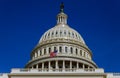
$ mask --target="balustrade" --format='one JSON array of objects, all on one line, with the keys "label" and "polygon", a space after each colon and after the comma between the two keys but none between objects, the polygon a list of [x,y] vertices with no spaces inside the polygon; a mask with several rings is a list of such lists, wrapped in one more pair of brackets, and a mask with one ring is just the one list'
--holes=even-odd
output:
[{"label": "balustrade", "polygon": [[[49,73],[56,72],[66,72],[64,73],[71,72],[79,72],[77,73],[82,72],[86,72],[90,73],[88,72],[93,73],[91,72],[96,73],[94,72],[104,73],[104,70],[99,68],[100,69],[88,68],[90,69],[87,68],[83,69],[71,68],[73,69],[68,68],[62,69],[64,68],[57,68],[59,69],[54,68],[48,69],[49,68],[46,68],[42,69],[12,69],[11,73],[26,73],[24,72],[29,73],[43,72],[51,72]],[[118,74],[116,75],[120,75],[120,73]]]}]

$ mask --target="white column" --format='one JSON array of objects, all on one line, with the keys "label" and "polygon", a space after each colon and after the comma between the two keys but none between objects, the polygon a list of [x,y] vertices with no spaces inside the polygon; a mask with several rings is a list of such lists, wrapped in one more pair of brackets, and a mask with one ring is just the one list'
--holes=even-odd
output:
[{"label": "white column", "polygon": [[78,54],[80,57],[80,49],[78,47]]},{"label": "white column", "polygon": [[65,61],[63,59],[63,72],[65,69]]},{"label": "white column", "polygon": [[68,54],[70,54],[70,46],[68,46]]},{"label": "white column", "polygon": [[[68,32],[66,29],[66,36],[69,37]],[[66,19],[65,22],[66,24]]]},{"label": "white column", "polygon": [[70,61],[70,71],[72,68],[72,61]]},{"label": "white column", "polygon": [[90,69],[89,65],[88,68],[89,69]]},{"label": "white column", "polygon": [[51,52],[54,51],[54,46],[51,47]]},{"label": "white column", "polygon": [[38,52],[36,50],[36,57],[38,57]]},{"label": "white column", "polygon": [[42,72],[44,68],[44,61],[42,64]]},{"label": "white column", "polygon": [[38,63],[36,66],[36,69],[38,69]]},{"label": "white column", "polygon": [[42,48],[42,55],[44,55],[44,48]]},{"label": "white column", "polygon": [[35,58],[33,53],[32,55],[32,59],[34,59]]},{"label": "white column", "polygon": [[49,48],[47,46],[46,50],[46,54],[49,54]]},{"label": "white column", "polygon": [[60,18],[60,24],[61,22],[61,16]]},{"label": "white column", "polygon": [[73,47],[73,54],[75,55],[76,54],[75,47]]},{"label": "white column", "polygon": [[79,69],[79,63],[77,61],[77,69]]},{"label": "white column", "polygon": [[32,68],[33,70],[33,65]]},{"label": "white column", "polygon": [[57,46],[57,50],[59,54],[59,46]]},{"label": "white column", "polygon": [[63,44],[62,49],[62,53],[65,53],[65,46]]},{"label": "white column", "polygon": [[82,50],[80,48],[80,56],[82,56]]},{"label": "white column", "polygon": [[83,63],[83,68],[84,70],[85,66]]},{"label": "white column", "polygon": [[82,49],[82,55],[84,58],[84,51]]},{"label": "white column", "polygon": [[38,49],[38,56],[40,56],[40,49]]},{"label": "white column", "polygon": [[48,65],[49,72],[51,69],[50,70],[51,67],[51,62],[49,60]]},{"label": "white column", "polygon": [[54,61],[56,62],[56,66],[55,64],[56,67],[56,70],[58,70],[58,60]]},{"label": "white column", "polygon": [[88,53],[84,52],[85,54],[86,59],[87,58],[87,54]]},{"label": "white column", "polygon": [[34,53],[35,55],[35,59],[37,57],[36,52]]}]

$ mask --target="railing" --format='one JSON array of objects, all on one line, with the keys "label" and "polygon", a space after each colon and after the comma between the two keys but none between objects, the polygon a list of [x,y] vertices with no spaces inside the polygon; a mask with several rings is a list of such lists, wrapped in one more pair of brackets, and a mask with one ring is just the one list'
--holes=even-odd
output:
[{"label": "railing", "polygon": [[113,76],[120,76],[120,73],[113,73]]},{"label": "railing", "polygon": [[0,72],[0,76],[3,76],[2,72],[1,74]]},{"label": "railing", "polygon": [[0,73],[0,78],[8,78],[8,73]]},{"label": "railing", "polygon": [[77,73],[99,73],[97,72],[101,73],[104,73],[104,70],[102,69],[95,69],[91,68],[87,69],[89,68],[85,69],[78,69],[74,68],[70,69],[69,68],[63,69],[62,68],[56,69],[49,69],[46,68],[42,69],[12,69],[11,73],[37,73],[41,72],[42,73],[49,73],[50,71],[50,73],[54,72],[52,73],[56,72],[60,73],[58,72],[64,73],[62,72],[67,73],[71,72],[74,73],[74,72]]}]

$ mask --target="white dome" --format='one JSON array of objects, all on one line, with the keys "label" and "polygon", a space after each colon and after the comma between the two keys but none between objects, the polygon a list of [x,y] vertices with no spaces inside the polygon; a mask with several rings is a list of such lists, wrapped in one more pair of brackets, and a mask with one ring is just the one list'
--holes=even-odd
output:
[{"label": "white dome", "polygon": [[64,12],[60,12],[57,16],[57,25],[54,27],[45,32],[42,36],[39,42],[39,44],[42,42],[49,40],[58,39],[58,38],[61,39],[68,39],[72,40],[85,44],[84,40],[83,39],[79,33],[73,29],[68,26],[67,23],[67,17],[68,17]]},{"label": "white dome", "polygon": [[[53,72],[54,68],[56,70],[63,70],[70,69],[70,70],[75,68],[77,71],[77,68],[86,68],[84,69],[89,68],[97,68],[97,66],[92,60],[92,53],[85,43],[83,39],[79,33],[67,25],[67,17],[68,17],[63,11],[63,3],[61,6],[60,12],[57,16],[57,25],[55,25],[55,26],[44,33],[39,41],[38,45],[34,48],[31,54],[31,59],[26,66],[26,68],[39,68],[43,70],[45,69],[49,70],[47,71],[52,70]],[[51,58],[51,53],[56,52],[57,50],[56,56]]]},{"label": "white dome", "polygon": [[56,39],[57,38],[62,39],[60,38],[68,39],[81,42],[81,43],[85,44],[84,40],[83,39],[79,33],[73,29],[68,26],[69,25],[63,24],[57,24],[56,26],[50,29],[43,34],[39,42],[39,44],[42,42],[49,40]]}]

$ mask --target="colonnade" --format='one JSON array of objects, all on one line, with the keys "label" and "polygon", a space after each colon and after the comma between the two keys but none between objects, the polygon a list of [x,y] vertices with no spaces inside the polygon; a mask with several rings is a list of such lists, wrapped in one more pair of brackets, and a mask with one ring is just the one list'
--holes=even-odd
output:
[{"label": "colonnade", "polygon": [[74,69],[75,70],[80,69],[84,69],[89,68],[87,69],[92,68],[91,66],[77,62],[73,61],[69,61],[61,60],[58,61],[58,60],[54,61],[50,61],[44,62],[34,65],[31,67],[30,68],[38,69],[45,70],[49,70],[47,71],[52,70],[57,70],[61,71],[66,70],[73,70]]}]

